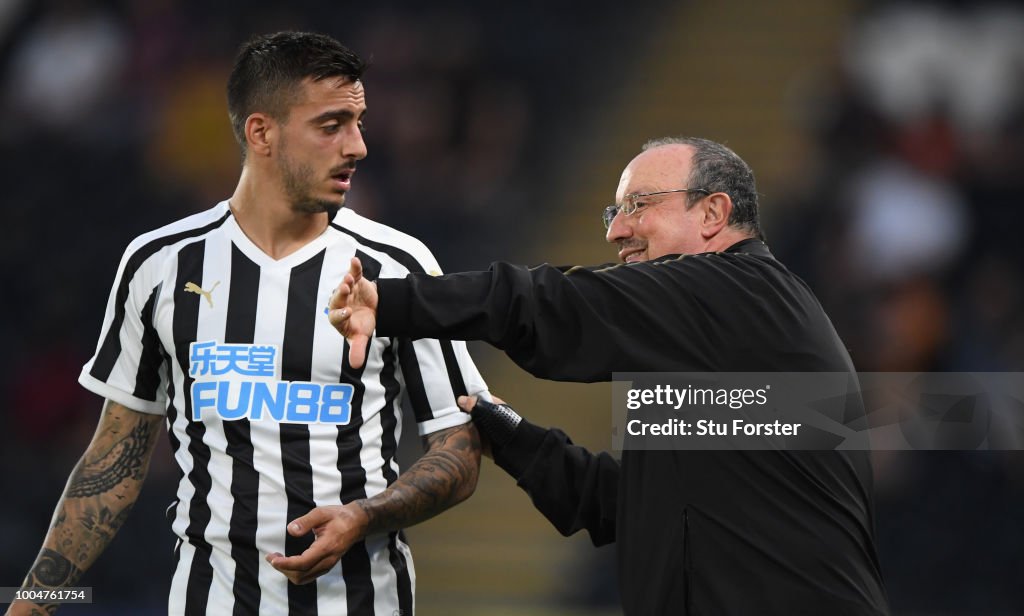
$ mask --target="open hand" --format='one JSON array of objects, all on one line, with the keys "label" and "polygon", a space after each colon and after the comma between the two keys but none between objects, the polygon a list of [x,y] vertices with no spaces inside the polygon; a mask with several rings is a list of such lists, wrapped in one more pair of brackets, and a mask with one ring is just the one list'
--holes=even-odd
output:
[{"label": "open hand", "polygon": [[363,367],[366,357],[368,344],[375,328],[378,299],[377,289],[374,283],[363,278],[363,270],[359,258],[352,257],[350,269],[332,295],[328,305],[328,317],[330,322],[348,341],[350,346],[349,361],[352,368],[357,369]]}]

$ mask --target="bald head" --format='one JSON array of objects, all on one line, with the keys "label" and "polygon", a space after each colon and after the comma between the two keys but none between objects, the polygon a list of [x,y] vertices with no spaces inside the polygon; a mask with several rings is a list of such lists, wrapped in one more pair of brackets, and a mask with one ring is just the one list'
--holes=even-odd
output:
[{"label": "bald head", "polygon": [[[692,155],[686,176],[682,178],[689,186],[700,187],[712,192],[723,192],[729,195],[733,203],[729,224],[747,231],[754,237],[764,240],[760,224],[758,199],[754,174],[749,165],[732,150],[723,144],[706,139],[693,137],[666,137],[649,140],[642,148],[642,152],[669,147],[688,146]],[[701,196],[695,193],[691,198],[691,203]]]},{"label": "bald head", "polygon": [[694,150],[692,146],[681,144],[671,144],[644,150],[629,163],[622,173],[616,194],[617,202],[621,204],[624,195],[654,191],[656,187],[667,187],[674,184],[676,188],[690,187],[686,181],[690,174],[690,167]]}]

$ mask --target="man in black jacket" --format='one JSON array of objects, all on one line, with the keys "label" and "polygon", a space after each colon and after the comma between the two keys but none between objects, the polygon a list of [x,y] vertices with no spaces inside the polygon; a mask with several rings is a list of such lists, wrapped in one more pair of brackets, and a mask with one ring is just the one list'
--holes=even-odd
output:
[{"label": "man in black jacket", "polygon": [[[619,245],[620,266],[527,268],[498,262],[487,271],[367,282],[357,260],[331,299],[330,321],[348,338],[355,367],[371,335],[484,340],[502,349],[520,366],[540,378],[589,382],[610,380],[615,372],[854,372],[845,347],[810,289],[771,255],[760,231],[755,183],[751,169],[729,148],[703,139],[673,138],[650,141],[624,171],[617,190],[617,204],[604,210],[608,241]],[[562,433],[520,423],[496,456],[519,481],[541,511],[565,534],[585,527],[597,544],[617,540],[622,598],[626,614],[769,614],[830,616],[886,614],[888,610],[874,544],[871,467],[868,452],[719,451],[624,451],[620,467],[606,454],[593,455],[572,445]]]}]

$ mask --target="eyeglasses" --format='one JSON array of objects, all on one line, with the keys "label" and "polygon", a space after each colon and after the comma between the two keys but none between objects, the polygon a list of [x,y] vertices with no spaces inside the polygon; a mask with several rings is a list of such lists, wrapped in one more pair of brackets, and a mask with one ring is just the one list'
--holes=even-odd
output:
[{"label": "eyeglasses", "polygon": [[672,190],[642,193],[629,194],[625,196],[625,203],[607,206],[602,213],[602,218],[605,228],[608,229],[616,215],[620,212],[626,216],[630,216],[640,208],[648,204],[639,202],[641,198],[667,194],[689,192],[700,192],[711,195],[711,191],[701,188],[686,188]]}]

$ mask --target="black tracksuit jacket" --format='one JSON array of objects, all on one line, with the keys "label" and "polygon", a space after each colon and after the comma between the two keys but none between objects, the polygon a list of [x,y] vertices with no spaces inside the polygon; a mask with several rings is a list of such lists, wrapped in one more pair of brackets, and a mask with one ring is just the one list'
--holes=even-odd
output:
[{"label": "black tracksuit jacket", "polygon": [[[495,456],[530,495],[538,509],[565,535],[586,528],[595,544],[617,541],[621,595],[625,614],[643,616],[659,614],[833,616],[888,614],[887,603],[874,543],[871,467],[868,452],[720,451],[624,451],[620,465],[607,454],[593,454],[575,446],[559,430],[544,430],[524,421],[512,442]],[[853,372],[852,361],[826,314],[806,284],[777,261],[761,241],[748,238],[719,253],[666,257],[637,264],[566,268],[546,266],[528,268],[496,262],[488,271],[433,277],[418,273],[401,280],[379,279],[378,335],[487,341],[506,352],[520,367],[541,378],[583,382],[610,381],[613,372]]]}]

